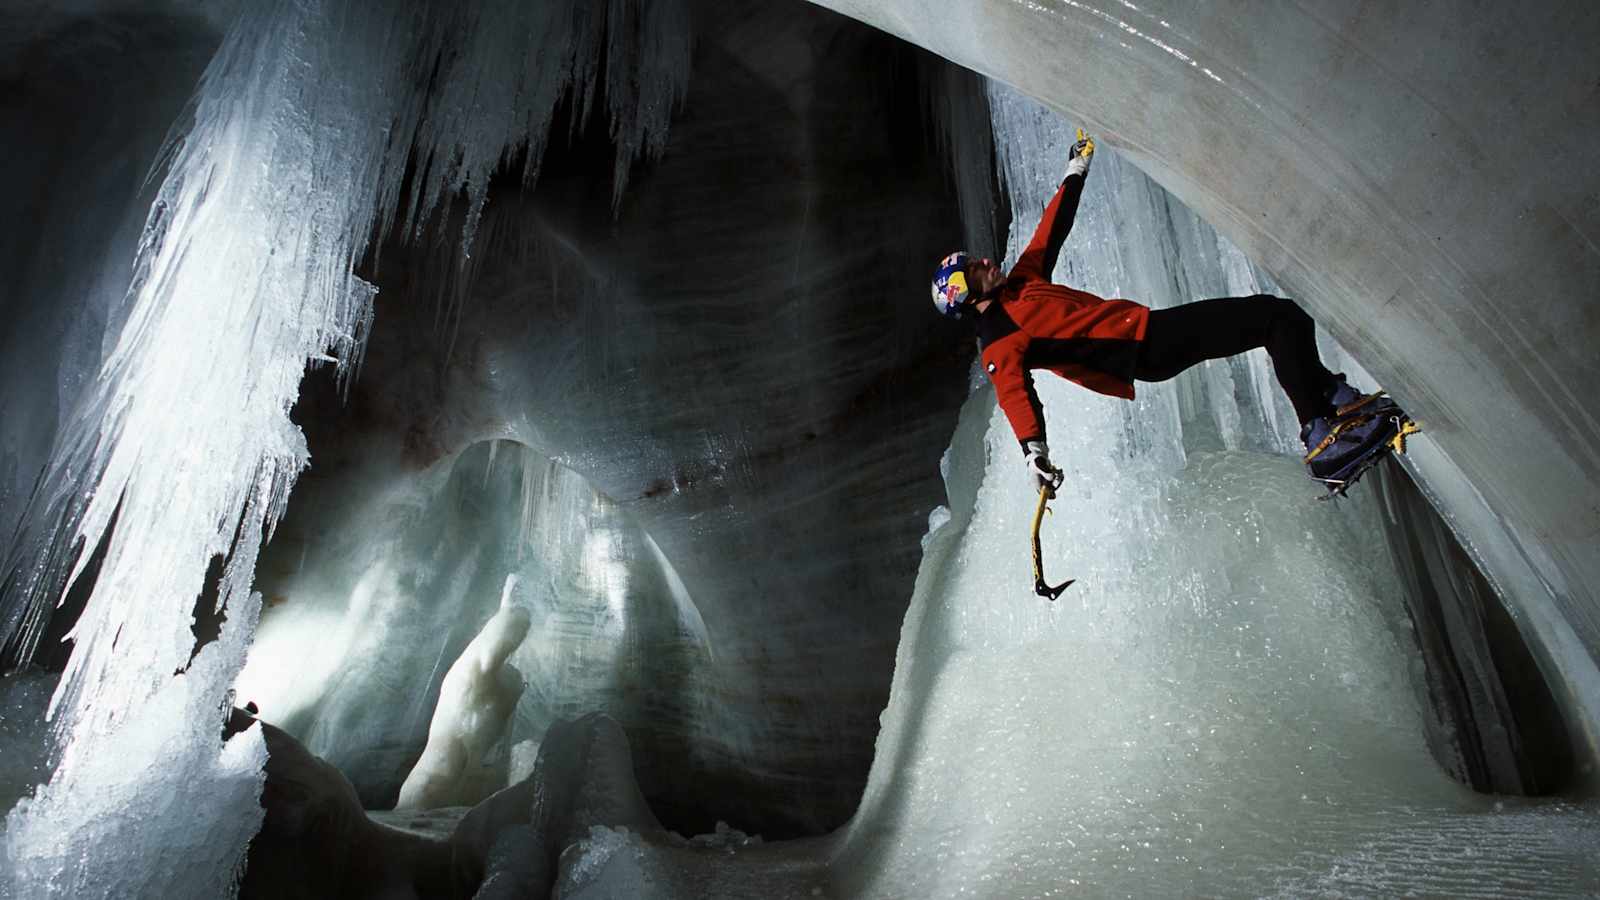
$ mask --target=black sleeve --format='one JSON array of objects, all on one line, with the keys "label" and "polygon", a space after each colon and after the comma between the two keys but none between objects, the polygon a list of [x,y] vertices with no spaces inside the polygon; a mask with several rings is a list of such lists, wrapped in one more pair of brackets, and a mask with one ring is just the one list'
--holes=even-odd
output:
[{"label": "black sleeve", "polygon": [[1086,175],[1069,175],[1062,181],[1061,197],[1056,209],[1054,219],[1050,224],[1042,262],[1042,271],[1047,279],[1057,263],[1060,250],[1073,226],[1084,186],[1086,182]]}]

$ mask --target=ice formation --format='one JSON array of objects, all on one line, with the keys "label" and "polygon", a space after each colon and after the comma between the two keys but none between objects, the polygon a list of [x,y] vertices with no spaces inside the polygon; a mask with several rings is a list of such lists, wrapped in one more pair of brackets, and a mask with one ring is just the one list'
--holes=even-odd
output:
[{"label": "ice formation", "polygon": [[[686,77],[688,44],[681,9],[674,3],[486,3],[444,6],[328,1],[245,5],[197,88],[187,128],[174,145],[141,242],[123,324],[92,387],[60,428],[50,462],[18,531],[0,626],[27,658],[58,595],[88,560],[83,550],[111,533],[105,561],[73,636],[77,644],[51,706],[63,744],[51,783],[7,818],[8,876],[24,896],[54,886],[81,896],[135,895],[144,876],[173,896],[226,895],[255,823],[242,814],[259,783],[261,743],[247,733],[220,747],[218,731],[261,601],[250,592],[256,557],[306,460],[304,440],[287,417],[307,364],[357,365],[374,289],[354,274],[372,238],[397,222],[412,231],[460,194],[467,200],[461,249],[468,250],[493,170],[520,152],[526,179],[534,178],[555,107],[570,91],[585,112],[593,105],[603,57],[613,131],[619,139],[617,189],[637,152],[657,149]],[[226,559],[214,603],[227,617],[222,637],[195,656],[189,615],[214,557]],[[155,835],[135,833],[184,796],[191,821]],[[211,865],[196,865],[186,841],[209,832]],[[129,758],[164,762],[139,776],[107,769]],[[144,854],[144,865],[130,866],[118,854]]]},{"label": "ice formation", "polygon": [[[281,532],[271,560],[293,562],[290,571],[262,571],[257,585],[272,598],[238,682],[238,693],[346,773],[371,809],[391,807],[403,780],[411,786],[398,795],[402,806],[468,805],[525,777],[546,729],[555,721],[601,708],[639,732],[636,738],[655,755],[719,724],[686,700],[705,689],[712,647],[694,602],[655,543],[622,509],[574,472],[513,441],[482,442],[421,472],[363,457],[358,482],[304,534]],[[442,778],[455,787],[418,791],[422,781]],[[444,765],[449,745],[472,751]],[[642,778],[653,786],[658,779],[648,766]],[[424,736],[429,749],[416,760]]]},{"label": "ice formation", "polygon": [[504,734],[512,712],[525,686],[519,673],[505,661],[529,632],[529,613],[513,601],[517,577],[508,575],[498,611],[455,661],[444,676],[424,752],[402,786],[396,808],[426,808],[455,805],[469,805],[492,791],[474,790],[472,784],[485,769],[485,756]]},{"label": "ice formation", "polygon": [[635,760],[626,734],[616,721],[598,713],[552,726],[530,778],[476,807],[461,821],[454,838],[459,868],[483,870],[479,897],[539,899],[546,897],[582,898],[661,897],[728,898],[758,896],[778,898],[823,896],[826,879],[826,841],[798,840],[771,844],[719,822],[714,832],[689,838],[664,830],[640,795],[632,773]]},{"label": "ice formation", "polygon": [[[1596,123],[1571,111],[1585,107],[1600,65],[1591,49],[1600,33],[1600,14],[1585,4],[1558,4],[1532,16],[1510,6],[1451,18],[1460,27],[1441,30],[1404,16],[1366,16],[1350,6],[1331,14],[1292,4],[1255,3],[1247,27],[1207,6],[1171,0],[1120,3],[1000,4],[974,15],[967,5],[936,0],[817,0],[1021,90],[1109,138],[1109,142],[1294,290],[1321,325],[1354,349],[1370,370],[1398,392],[1434,440],[1413,461],[1458,538],[1504,588],[1501,593],[1558,696],[1594,777],[1600,752],[1600,555],[1594,548],[1600,523],[1600,413],[1593,390],[1595,322],[1579,311],[1600,283],[1592,197],[1600,176],[1588,162]],[[1498,159],[1482,152],[1484,128],[1529,136],[1542,162],[1502,184]],[[1508,66],[1493,77],[1462,77],[1489,46],[1537,48],[1533,65]],[[1372,66],[1370,60],[1402,60],[1405,66]],[[1495,126],[1481,125],[1483,111],[1493,111]]]},{"label": "ice formation", "polygon": [[7,676],[0,684],[0,809],[8,810],[31,789],[49,776],[47,765],[50,748],[50,736],[44,723],[38,720],[38,712],[46,707],[56,679],[46,673],[24,671]]},{"label": "ice formation", "polygon": [[[536,751],[531,779],[480,806],[456,834],[484,864],[483,896],[522,896],[555,882],[567,896],[1050,896],[1065,889],[1136,894],[1586,894],[1600,889],[1592,852],[1600,836],[1592,811],[1556,803],[1492,802],[1449,782],[1425,750],[1403,613],[1371,497],[1327,509],[1292,462],[1294,424],[1262,359],[1213,363],[1125,405],[1042,379],[1058,455],[1070,478],[1045,533],[1052,570],[1080,580],[1055,606],[1032,596],[1023,544],[1032,498],[1011,436],[984,389],[972,396],[944,465],[951,504],[933,511],[869,789],[851,826],[826,840],[761,844],[729,829],[688,842],[663,833],[643,803],[621,728],[605,719],[553,725],[584,697],[627,690],[625,664],[579,665],[623,628],[639,591],[656,594],[686,679],[713,655],[688,593],[648,534],[626,525],[568,471],[536,477],[526,449],[483,445],[356,509],[399,513],[384,541],[438,544],[428,584],[388,560],[353,559],[350,591],[251,643],[262,598],[250,589],[256,555],[306,457],[286,413],[307,362],[356,365],[373,289],[352,274],[372,235],[392,225],[411,234],[458,199],[467,254],[492,170],[517,154],[531,178],[554,106],[570,86],[584,108],[605,71],[621,192],[635,148],[659,148],[688,52],[672,5],[487,3],[461,7],[308,0],[248,7],[206,77],[152,213],[127,311],[103,372],[63,429],[50,477],[31,506],[1,622],[26,645],[84,550],[110,531],[109,552],[55,707],[66,744],[51,780],[6,820],[4,889],[19,894],[227,896],[255,826],[264,747],[259,728],[219,740],[230,683],[289,713],[318,706],[327,746],[370,741],[383,725],[360,714],[384,697],[406,698],[415,724],[438,689],[437,728],[515,781]],[[1270,281],[1147,180],[1104,153],[1058,277],[1103,293],[1162,303],[1274,289]],[[1021,238],[1062,169],[1063,126],[1012,93],[990,95]],[[404,506],[470,496],[460,482],[516,473],[515,541],[487,550],[404,519]],[[374,692],[385,671],[379,644],[419,636],[427,628],[376,621],[429,607],[462,620],[432,637],[439,678]],[[353,655],[374,660],[337,698],[305,697],[284,673],[300,663],[332,666]],[[532,569],[553,586],[536,619],[481,582]],[[571,696],[525,695],[506,724],[506,661],[544,685],[577,686]],[[1492,539],[1482,546],[1495,572],[1537,581],[1544,570]],[[197,649],[188,618],[197,595],[226,613],[219,637]],[[38,734],[0,722],[6,765],[26,758]],[[1456,510],[1475,501],[1467,478],[1447,475],[1433,485]],[[482,684],[499,694],[477,721],[461,699]],[[1592,705],[1592,665],[1565,684]],[[1561,610],[1539,608],[1537,626],[1561,634]],[[430,758],[418,780],[457,771]],[[552,551],[534,564],[516,555],[531,544]],[[1579,644],[1551,664],[1588,658]],[[1334,368],[1354,368],[1330,346]]]}]

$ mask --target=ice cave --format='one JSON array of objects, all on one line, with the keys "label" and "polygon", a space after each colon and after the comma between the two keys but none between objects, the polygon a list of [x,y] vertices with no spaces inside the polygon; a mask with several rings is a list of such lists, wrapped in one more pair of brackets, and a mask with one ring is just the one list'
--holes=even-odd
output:
[{"label": "ice cave", "polygon": [[[4,0],[1,4],[0,272],[0,898],[507,898],[1600,897],[1600,890],[1600,290],[1600,5],[1131,0]],[[928,309],[933,264],[957,246],[1015,261],[1063,174],[1078,127],[1099,145],[1054,281],[1161,309],[1208,297],[1291,296],[1313,317],[1327,364],[1402,403],[1424,430],[1343,497],[1325,502],[1302,462],[1299,424],[1263,351],[1208,362],[1122,401],[1043,374],[1036,383],[1065,480],[1040,531],[1043,565],[1076,583],[1054,603],[1035,595],[1029,547],[1036,491],[966,326]]]}]

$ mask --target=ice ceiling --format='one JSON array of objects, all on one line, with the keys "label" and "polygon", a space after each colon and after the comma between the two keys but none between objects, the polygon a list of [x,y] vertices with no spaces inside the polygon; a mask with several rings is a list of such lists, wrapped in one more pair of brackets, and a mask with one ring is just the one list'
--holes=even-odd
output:
[{"label": "ice ceiling", "polygon": [[[1576,896],[1600,890],[1600,821],[1589,806],[1600,699],[1597,653],[1592,315],[1600,274],[1593,166],[1600,15],[1585,8],[1325,17],[1268,4],[1230,16],[1163,5],[827,3],[890,34],[803,4],[305,2],[261,4],[6,4],[1,122],[12,204],[0,260],[10,277],[0,349],[0,617],[10,673],[0,683],[0,783],[8,896],[218,896],[252,896],[933,896],[1430,894]],[[1062,166],[1066,122],[1085,122],[1107,144],[1058,278],[1158,304],[1259,290],[1293,294],[1319,318],[1338,366],[1389,387],[1429,427],[1407,466],[1336,509],[1314,503],[1292,459],[1294,425],[1262,359],[1211,365],[1125,404],[1046,384],[1043,396],[1073,478],[1049,527],[1048,558],[1082,583],[1053,608],[1030,596],[1024,544],[1031,498],[991,394],[971,375],[971,336],[926,312],[924,270],[947,248],[1025,238]],[[1000,81],[976,78],[890,33]]]}]

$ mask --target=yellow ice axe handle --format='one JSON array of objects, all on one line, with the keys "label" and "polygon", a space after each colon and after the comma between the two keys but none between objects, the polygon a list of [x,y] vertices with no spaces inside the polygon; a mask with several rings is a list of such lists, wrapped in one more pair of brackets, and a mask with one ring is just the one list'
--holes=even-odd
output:
[{"label": "yellow ice axe handle", "polygon": [[1069,579],[1058,586],[1051,586],[1044,580],[1042,564],[1042,553],[1040,543],[1040,528],[1043,517],[1048,510],[1047,502],[1055,494],[1050,487],[1041,484],[1038,502],[1032,523],[1031,540],[1035,593],[1052,601],[1056,600],[1065,589],[1073,584],[1076,579]]}]

